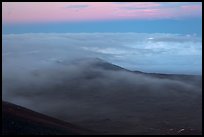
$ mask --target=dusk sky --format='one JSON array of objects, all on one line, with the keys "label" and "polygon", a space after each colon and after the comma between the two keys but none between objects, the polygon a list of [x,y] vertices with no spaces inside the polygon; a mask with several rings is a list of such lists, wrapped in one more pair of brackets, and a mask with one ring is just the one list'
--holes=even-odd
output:
[{"label": "dusk sky", "polygon": [[3,32],[4,34],[13,33],[45,33],[50,32],[55,33],[76,32],[126,32],[159,33],[172,33],[191,34],[196,33],[197,35],[201,35],[202,17],[202,2],[58,2],[3,2],[2,5]]}]

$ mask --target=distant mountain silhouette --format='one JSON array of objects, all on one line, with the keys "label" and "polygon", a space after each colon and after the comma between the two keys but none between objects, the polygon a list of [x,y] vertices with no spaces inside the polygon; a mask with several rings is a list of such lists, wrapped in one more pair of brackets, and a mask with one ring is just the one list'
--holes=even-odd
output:
[{"label": "distant mountain silhouette", "polygon": [[201,81],[202,77],[203,76],[195,75],[178,74],[170,74],[154,73],[150,73],[137,70],[132,71],[125,68],[121,67],[117,65],[115,65],[104,60],[99,58],[83,58],[85,59],[81,59],[75,60],[75,62],[82,63],[89,62],[93,68],[98,68],[106,70],[121,71],[131,72],[136,74],[140,74],[145,76],[158,78],[178,80],[191,81],[195,79],[200,79]]}]

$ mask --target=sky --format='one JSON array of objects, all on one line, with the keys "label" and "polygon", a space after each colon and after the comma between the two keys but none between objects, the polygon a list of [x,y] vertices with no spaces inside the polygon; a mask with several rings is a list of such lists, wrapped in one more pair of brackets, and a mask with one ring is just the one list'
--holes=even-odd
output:
[{"label": "sky", "polygon": [[[202,2],[54,2],[3,2],[2,7],[3,50],[4,66],[9,66],[16,69],[16,62],[22,66],[28,64],[37,64],[33,67],[41,66],[37,63],[39,63],[43,66],[60,60],[74,59],[78,57],[97,57],[131,70],[137,70],[147,72],[186,74],[195,74],[202,75]],[[31,54],[32,58],[28,59]]]},{"label": "sky", "polygon": [[186,34],[191,33],[191,34],[195,33],[198,35],[202,34],[201,30],[202,24],[202,2],[3,2],[2,5],[3,34],[9,34],[13,33],[17,34],[22,33],[61,33],[96,32],[115,32],[158,33],[179,33]]}]

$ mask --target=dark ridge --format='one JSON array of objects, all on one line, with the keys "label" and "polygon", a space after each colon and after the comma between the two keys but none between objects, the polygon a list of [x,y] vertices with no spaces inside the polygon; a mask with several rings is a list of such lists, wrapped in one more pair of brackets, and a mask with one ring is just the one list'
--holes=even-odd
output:
[{"label": "dark ridge", "polygon": [[[86,58],[79,58],[72,61],[71,60],[71,64],[78,64],[83,63],[91,65],[87,67],[101,68],[99,69],[101,69],[117,71],[123,71],[132,72],[138,74],[143,74],[143,75],[155,77],[160,78],[168,78],[172,79],[176,78],[180,78],[188,80],[192,80],[192,78],[201,78],[203,77],[199,75],[195,75],[179,74],[168,74],[154,73],[150,73],[136,70],[134,71],[129,70],[125,68],[121,67],[117,65],[115,65],[104,60],[100,58],[84,57]],[[67,62],[62,61],[58,61],[56,62],[62,64],[67,65]]]},{"label": "dark ridge", "polygon": [[[168,74],[154,73],[150,73],[139,71],[132,71],[121,67],[105,61],[101,59],[96,58],[94,62],[93,62],[91,66],[95,68],[98,68],[106,70],[119,71],[125,71],[131,73],[143,75],[143,76],[157,78],[162,79],[166,79],[179,81],[189,83],[189,84],[193,82],[193,81],[197,81],[199,83],[193,83],[199,86],[202,85],[202,76],[198,75],[194,75],[178,74]],[[85,61],[84,59],[83,61]]]},{"label": "dark ridge", "polygon": [[3,101],[2,102],[2,134],[5,135],[88,135],[95,134],[95,132],[90,130],[85,129],[57,119],[41,114],[20,106],[10,103]]},{"label": "dark ridge", "polygon": [[93,65],[93,66],[107,70],[108,70],[123,71],[121,70],[125,71],[130,71],[121,67],[110,63],[104,62],[100,62],[102,61],[98,62],[95,62]]},{"label": "dark ridge", "polygon": [[83,59],[79,59],[76,61],[81,62],[91,62],[92,66],[100,68],[107,70],[125,71],[132,72],[134,73],[147,75],[156,77],[160,78],[164,78],[169,77],[169,78],[176,77],[180,77],[188,79],[194,77],[203,77],[199,75],[195,75],[181,74],[168,74],[154,73],[150,73],[136,70],[134,71],[129,70],[125,68],[121,67],[117,65],[115,65],[104,60],[99,58],[85,58]]},{"label": "dark ridge", "polygon": [[155,77],[160,78],[178,79],[192,80],[194,78],[200,78],[201,80],[202,76],[196,75],[178,74],[167,74],[155,73],[151,73],[139,71],[138,70],[134,71],[129,70],[113,64],[105,61],[101,59],[97,58],[96,58],[94,63],[92,64],[93,66],[107,70],[123,71],[132,72],[137,74],[141,74],[143,75]]},{"label": "dark ridge", "polygon": [[148,77],[152,77],[162,79],[178,80],[179,81],[191,82],[197,80],[195,81],[200,81],[201,83],[198,83],[199,85],[202,84],[202,80],[202,76],[197,75],[193,75],[179,74],[167,74],[153,73],[149,73],[138,71],[132,71],[133,73],[140,74],[144,75]]},{"label": "dark ridge", "polygon": [[[147,77],[151,77],[155,78],[164,79],[174,80],[186,82],[188,83],[188,82],[192,83],[192,81],[198,81],[202,82],[202,76],[198,75],[194,75],[178,74],[170,74],[152,73],[144,72],[136,70],[134,71],[129,70],[125,68],[121,67],[117,65],[115,65],[104,60],[99,58],[86,57],[84,58],[79,58],[72,61],[71,64],[83,64],[88,65],[85,67],[87,67],[84,72],[86,80],[87,79],[93,79],[98,77],[102,77],[102,73],[101,75],[100,71],[95,71],[97,72],[89,71],[93,68],[96,68],[105,70],[116,71],[124,71],[136,74],[140,74]],[[67,65],[69,64],[63,61],[59,64]],[[199,86],[202,83],[198,83]]]}]

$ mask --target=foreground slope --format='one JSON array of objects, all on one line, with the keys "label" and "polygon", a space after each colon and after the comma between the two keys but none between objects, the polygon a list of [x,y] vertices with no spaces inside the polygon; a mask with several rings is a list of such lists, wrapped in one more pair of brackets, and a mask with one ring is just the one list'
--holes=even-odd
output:
[{"label": "foreground slope", "polygon": [[38,113],[20,106],[11,103],[5,102],[3,100],[2,105],[2,130],[2,134],[7,135],[78,135],[89,134],[93,134],[93,132],[89,131],[66,122]]}]

